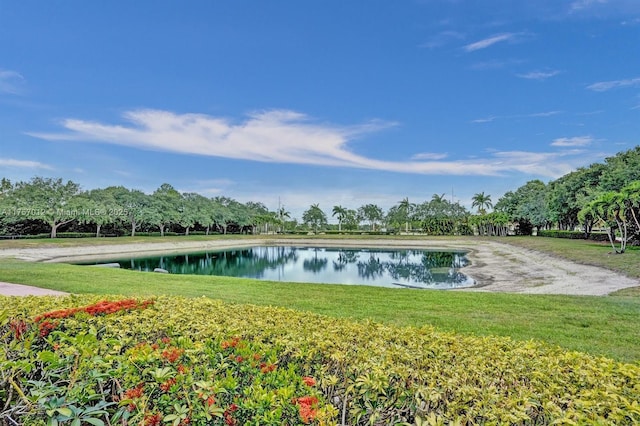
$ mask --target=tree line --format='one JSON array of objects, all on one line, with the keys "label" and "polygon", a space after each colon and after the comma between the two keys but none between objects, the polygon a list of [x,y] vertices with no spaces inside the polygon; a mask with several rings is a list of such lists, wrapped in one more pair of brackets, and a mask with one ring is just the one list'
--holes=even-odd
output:
[{"label": "tree line", "polygon": [[587,239],[596,227],[605,231],[615,251],[623,252],[629,241],[637,243],[640,239],[640,146],[606,158],[603,163],[596,163],[580,168],[546,184],[539,180],[531,180],[516,190],[507,192],[495,205],[494,215],[502,215],[497,222],[506,219],[515,225],[521,234],[530,234],[535,230],[557,229],[563,231],[573,231],[579,228]]},{"label": "tree line", "polygon": [[312,232],[351,232],[355,231],[408,233],[418,232],[430,235],[484,235],[505,236],[510,233],[529,235],[535,231],[554,229],[570,231],[580,228],[586,237],[596,228],[604,228],[615,251],[624,251],[627,242],[637,240],[640,227],[640,146],[596,163],[576,170],[546,184],[539,180],[531,180],[516,190],[505,193],[494,205],[491,196],[483,192],[474,194],[471,207],[476,209],[475,214],[442,194],[433,194],[431,199],[416,204],[405,197],[385,212],[379,205],[368,203],[356,208],[349,208],[339,205],[332,206],[331,214],[337,221],[337,225],[329,225],[327,215],[318,204],[312,204],[303,214],[300,223],[283,206],[272,212],[261,202],[242,202],[223,196],[208,198],[196,193],[181,193],[168,183],[163,184],[151,194],[119,186],[83,191],[77,183],[60,179],[34,177],[30,181],[13,183],[4,177],[0,182],[0,234],[26,234],[42,232],[43,227],[54,238],[60,228],[81,232],[89,230],[99,237],[104,230],[111,235],[134,235],[140,231],[155,231],[162,235],[169,231],[187,234],[194,231],[205,233]]}]

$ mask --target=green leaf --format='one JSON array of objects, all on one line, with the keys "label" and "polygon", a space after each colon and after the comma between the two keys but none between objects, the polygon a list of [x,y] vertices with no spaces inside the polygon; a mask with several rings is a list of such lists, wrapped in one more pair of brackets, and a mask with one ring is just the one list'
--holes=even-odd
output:
[{"label": "green leaf", "polygon": [[68,408],[64,407],[60,408],[57,408],[58,413],[62,415],[67,417],[71,417],[73,414],[72,410]]},{"label": "green leaf", "polygon": [[99,419],[95,418],[86,418],[85,417],[84,422],[89,423],[96,426],[103,426],[105,425],[103,421]]}]

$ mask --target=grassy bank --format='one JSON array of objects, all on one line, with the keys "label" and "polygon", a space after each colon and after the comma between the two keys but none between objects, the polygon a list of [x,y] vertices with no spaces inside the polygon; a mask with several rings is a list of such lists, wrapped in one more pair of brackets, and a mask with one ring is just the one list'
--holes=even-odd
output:
[{"label": "grassy bank", "polygon": [[479,335],[510,336],[517,340],[539,339],[570,349],[630,362],[640,361],[640,298],[498,294],[449,291],[418,291],[357,286],[325,285],[282,283],[224,277],[168,275],[60,264],[27,263],[13,260],[0,260],[0,281],[28,284],[75,293],[114,294],[143,297],[162,294],[192,297],[205,296],[231,303],[280,306],[338,317],[345,317],[359,320],[370,319],[389,324],[418,326],[429,324],[444,330]]}]

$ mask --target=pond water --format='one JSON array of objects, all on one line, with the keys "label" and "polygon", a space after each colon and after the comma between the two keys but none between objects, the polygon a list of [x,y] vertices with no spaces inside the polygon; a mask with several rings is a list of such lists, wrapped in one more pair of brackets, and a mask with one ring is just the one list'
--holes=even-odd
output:
[{"label": "pond water", "polygon": [[367,285],[400,288],[446,289],[472,286],[476,282],[458,271],[469,263],[465,253],[457,251],[358,249],[270,246],[257,247],[142,258],[116,259],[108,262],[118,262],[121,268],[143,271],[152,271],[156,268],[162,268],[174,274],[193,274],[241,277],[275,281]]}]

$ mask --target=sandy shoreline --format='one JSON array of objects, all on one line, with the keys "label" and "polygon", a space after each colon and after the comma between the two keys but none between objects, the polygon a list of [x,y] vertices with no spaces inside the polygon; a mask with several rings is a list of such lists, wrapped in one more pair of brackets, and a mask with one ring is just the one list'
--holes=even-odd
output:
[{"label": "sandy shoreline", "polygon": [[[126,255],[142,255],[152,253],[176,253],[180,252],[280,244],[284,245],[381,248],[385,247],[406,248],[436,248],[466,250],[472,265],[461,271],[476,280],[478,287],[456,291],[504,292],[538,294],[605,295],[617,290],[640,285],[640,281],[599,267],[582,265],[539,252],[492,241],[470,240],[372,240],[263,239],[255,239],[198,241],[179,241],[168,243],[129,244],[94,246],[0,249],[0,257],[11,257],[28,261],[57,262],[76,260],[106,259]],[[61,294],[56,292],[24,286],[14,287],[8,283],[0,283],[0,294],[9,295],[34,294]]]}]

